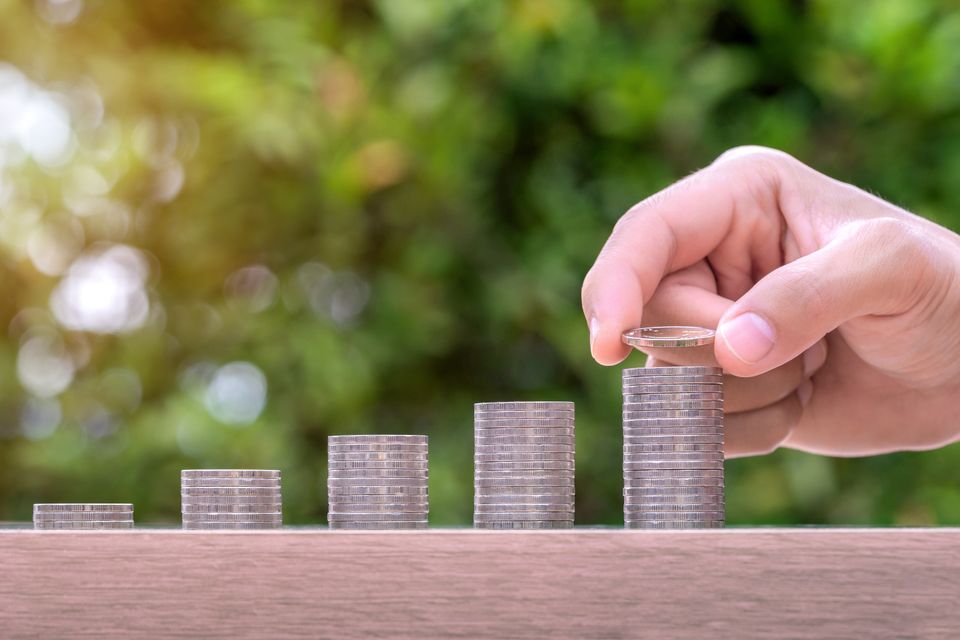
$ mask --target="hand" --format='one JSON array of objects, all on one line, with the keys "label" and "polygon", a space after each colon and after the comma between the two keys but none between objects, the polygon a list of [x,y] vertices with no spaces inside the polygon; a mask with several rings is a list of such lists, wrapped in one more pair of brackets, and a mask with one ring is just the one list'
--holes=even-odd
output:
[{"label": "hand", "polygon": [[727,457],[766,453],[783,446],[824,454],[850,456],[935,448],[958,439],[960,400],[960,236],[849,185],[830,179],[783,153],[757,146],[729,150],[710,166],[634,206],[620,219],[584,282],[581,301],[590,328],[592,356],[603,365],[620,363],[631,350],[621,342],[621,332],[634,327],[672,324],[718,327],[714,348],[650,349],[648,364],[711,364],[725,369]]}]

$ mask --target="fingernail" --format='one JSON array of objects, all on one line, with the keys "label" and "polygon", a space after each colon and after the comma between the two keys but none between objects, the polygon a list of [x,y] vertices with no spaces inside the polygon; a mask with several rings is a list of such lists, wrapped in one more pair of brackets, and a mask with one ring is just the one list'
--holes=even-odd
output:
[{"label": "fingernail", "polygon": [[804,378],[810,378],[824,364],[827,356],[827,349],[823,339],[805,351],[803,355]]},{"label": "fingernail", "polygon": [[813,381],[807,380],[798,387],[796,391],[797,396],[802,407],[806,407],[810,400],[813,392]]},{"label": "fingernail", "polygon": [[752,312],[746,312],[722,324],[719,331],[727,346],[736,357],[746,363],[752,364],[757,362],[769,353],[774,344],[774,332],[770,324],[758,315]]},{"label": "fingernail", "polygon": [[594,345],[598,335],[600,327],[598,319],[594,316],[592,316],[589,323],[590,339],[590,344],[591,352],[593,352]]}]

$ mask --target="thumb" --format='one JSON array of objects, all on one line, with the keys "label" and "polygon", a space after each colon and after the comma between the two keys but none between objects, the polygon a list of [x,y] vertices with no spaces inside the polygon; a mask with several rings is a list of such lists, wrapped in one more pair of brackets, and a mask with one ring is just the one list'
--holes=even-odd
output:
[{"label": "thumb", "polygon": [[880,218],[846,225],[823,247],[771,272],[760,280],[724,314],[719,323],[715,351],[718,362],[733,375],[748,377],[758,375],[790,361],[844,322],[859,316],[878,314],[889,315],[905,312],[923,297],[922,276],[929,267],[930,256],[923,239],[912,225],[893,218]]}]

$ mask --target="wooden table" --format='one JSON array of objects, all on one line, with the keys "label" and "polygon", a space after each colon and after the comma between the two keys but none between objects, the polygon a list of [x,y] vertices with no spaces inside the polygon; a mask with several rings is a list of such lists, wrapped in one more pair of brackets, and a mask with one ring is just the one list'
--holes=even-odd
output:
[{"label": "wooden table", "polygon": [[345,532],[290,528],[272,532],[192,532],[140,529],[128,532],[68,532],[0,531],[0,637],[190,637],[273,638],[280,637],[649,638],[869,638],[960,637],[960,529],[732,529],[713,531],[651,532],[593,529],[552,532],[485,532],[455,529],[414,532]]}]

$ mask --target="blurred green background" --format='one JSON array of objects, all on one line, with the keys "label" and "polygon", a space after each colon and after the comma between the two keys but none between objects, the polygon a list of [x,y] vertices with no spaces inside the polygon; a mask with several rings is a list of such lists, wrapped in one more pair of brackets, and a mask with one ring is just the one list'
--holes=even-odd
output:
[{"label": "blurred green background", "polygon": [[[589,2],[585,0],[351,0],[308,2],[0,0],[0,415],[0,520],[28,520],[33,501],[133,501],[139,522],[178,522],[178,469],[229,466],[282,468],[287,523],[325,521],[325,439],[328,434],[373,432],[430,433],[432,522],[443,525],[470,523],[472,508],[472,402],[508,399],[567,399],[577,401],[577,517],[580,524],[620,524],[619,370],[593,364],[578,300],[581,280],[618,216],[637,200],[706,164],[728,147],[748,143],[776,146],[823,170],[953,227],[960,225],[960,18],[952,2],[906,1]],[[728,521],[733,524],[960,524],[960,448],[935,452],[839,461],[790,451],[728,463]]]}]

